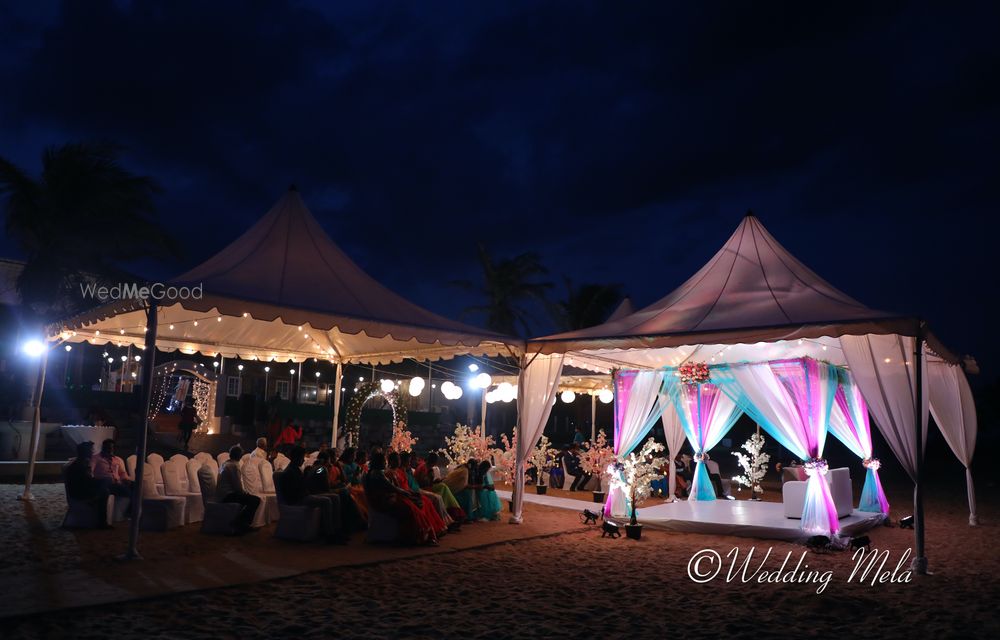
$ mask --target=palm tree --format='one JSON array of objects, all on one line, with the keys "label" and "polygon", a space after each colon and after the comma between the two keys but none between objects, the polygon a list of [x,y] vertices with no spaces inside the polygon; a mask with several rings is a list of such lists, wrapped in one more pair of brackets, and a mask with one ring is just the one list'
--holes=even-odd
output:
[{"label": "palm tree", "polygon": [[487,329],[509,335],[529,335],[532,317],[525,307],[526,302],[534,300],[544,303],[546,291],[553,286],[548,282],[539,282],[534,278],[548,273],[536,253],[523,253],[512,258],[495,261],[484,246],[479,244],[479,256],[483,274],[482,286],[478,286],[468,280],[452,282],[457,286],[482,296],[485,300],[484,304],[467,307],[463,314],[485,314]]},{"label": "palm tree", "polygon": [[9,161],[0,157],[0,195],[5,195],[6,233],[17,241],[26,257],[26,264],[16,283],[22,300],[40,322],[50,321],[93,305],[97,301],[85,298],[80,285],[86,283],[109,284],[138,280],[119,265],[136,259],[176,257],[179,247],[166,229],[154,219],[154,195],[160,190],[151,178],[132,174],[118,163],[119,148],[109,144],[74,143],[46,149],[43,153],[41,174],[37,180]]},{"label": "palm tree", "polygon": [[557,326],[564,331],[572,331],[597,325],[606,321],[616,307],[623,300],[622,287],[618,284],[585,284],[574,287],[569,277],[564,278],[566,289],[566,299],[550,305],[550,314]]}]

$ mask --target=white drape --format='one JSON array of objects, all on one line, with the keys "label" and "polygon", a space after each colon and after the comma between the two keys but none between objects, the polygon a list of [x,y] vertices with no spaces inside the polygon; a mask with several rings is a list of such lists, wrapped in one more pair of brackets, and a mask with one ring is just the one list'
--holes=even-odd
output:
[{"label": "white drape", "polygon": [[670,499],[674,499],[676,488],[676,470],[674,462],[684,444],[686,438],[680,418],[666,394],[661,394],[660,399],[661,406],[666,407],[661,415],[668,452],[668,464],[669,476],[668,487]]},{"label": "white drape", "polygon": [[541,437],[550,414],[558,389],[564,358],[562,354],[548,356],[538,355],[522,364],[518,382],[518,420],[517,424],[518,444],[516,454],[513,494],[514,509],[510,519],[510,523],[520,523],[522,519],[522,510],[524,486],[524,462]]},{"label": "white drape", "polygon": [[[896,335],[872,335],[859,336],[844,335],[839,339],[853,379],[859,388],[878,427],[895,455],[912,479],[916,482],[917,449],[915,408],[916,404],[916,384],[914,360],[915,338]],[[922,358],[924,365],[924,387],[922,413],[922,444],[926,444],[928,406],[926,358]]]},{"label": "white drape", "polygon": [[[663,371],[625,371],[620,373],[615,382],[616,396],[616,426],[614,451],[617,457],[622,457],[633,451],[648,433],[655,421],[650,419],[652,412],[658,401],[664,375]],[[628,506],[624,492],[619,488],[612,486],[609,491],[605,513],[615,517],[623,517],[628,515]],[[626,380],[626,376],[634,376],[631,381]]]},{"label": "white drape", "polygon": [[970,514],[968,523],[972,526],[978,525],[974,487],[970,468],[975,448],[977,433],[977,416],[973,396],[965,374],[959,366],[937,361],[928,363],[927,371],[928,375],[929,410],[950,448],[966,468],[967,489]]}]

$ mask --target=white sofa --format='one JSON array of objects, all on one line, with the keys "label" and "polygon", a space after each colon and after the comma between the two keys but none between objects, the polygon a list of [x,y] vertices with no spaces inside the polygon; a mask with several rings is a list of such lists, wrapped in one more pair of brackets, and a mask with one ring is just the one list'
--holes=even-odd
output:
[{"label": "white sofa", "polygon": [[[850,472],[848,468],[831,469],[825,477],[830,487],[831,493],[836,509],[838,518],[847,517],[853,510],[853,496]],[[782,494],[785,518],[801,519],[803,512],[807,481],[787,481],[782,486]]]}]

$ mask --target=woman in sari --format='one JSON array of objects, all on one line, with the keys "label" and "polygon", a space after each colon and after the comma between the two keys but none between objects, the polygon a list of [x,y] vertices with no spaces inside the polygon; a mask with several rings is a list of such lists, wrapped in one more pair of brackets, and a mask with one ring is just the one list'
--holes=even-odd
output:
[{"label": "woman in sari", "polygon": [[399,527],[399,540],[405,544],[437,544],[436,533],[424,515],[420,507],[416,505],[415,500],[419,500],[419,494],[415,495],[411,492],[398,487],[392,479],[396,477],[396,473],[385,469],[386,459],[380,452],[373,452],[370,462],[370,469],[364,480],[364,489],[370,509],[387,514],[396,519]]},{"label": "woman in sari", "polygon": [[448,474],[444,481],[453,494],[466,516],[465,523],[472,523],[477,519],[476,498],[474,480],[475,460],[471,460],[466,464],[460,465]]},{"label": "woman in sari", "polygon": [[413,472],[411,464],[412,456],[410,452],[400,452],[400,466],[405,472],[409,489],[420,493],[430,502],[449,531],[453,529],[452,525],[454,522],[447,510],[443,498],[438,494],[422,487],[417,480]]},{"label": "woman in sari", "polygon": [[480,487],[477,492],[477,496],[479,507],[479,516],[481,520],[498,521],[501,509],[501,505],[496,493],[490,472],[492,465],[489,460],[484,460],[480,465],[478,470],[481,481]]},{"label": "woman in sari", "polygon": [[347,447],[341,457],[341,472],[346,483],[352,499],[357,509],[359,518],[362,524],[367,523],[368,517],[368,506],[364,489],[361,485],[363,476],[355,458],[357,451],[354,447]]},{"label": "woman in sari", "polygon": [[[417,504],[424,517],[435,532],[440,535],[447,531],[447,523],[441,516],[429,497],[422,496],[418,485],[416,491],[411,488],[407,472],[401,463],[402,456],[396,452],[390,452],[387,457],[388,468],[395,476],[397,486],[414,494],[422,497]],[[436,498],[436,494],[432,494]]]},{"label": "woman in sari", "polygon": [[466,515],[448,485],[443,482],[440,469],[437,465],[438,455],[432,452],[418,465],[415,475],[416,480],[422,489],[432,491],[441,497],[447,512],[454,522],[456,527],[466,520]]}]

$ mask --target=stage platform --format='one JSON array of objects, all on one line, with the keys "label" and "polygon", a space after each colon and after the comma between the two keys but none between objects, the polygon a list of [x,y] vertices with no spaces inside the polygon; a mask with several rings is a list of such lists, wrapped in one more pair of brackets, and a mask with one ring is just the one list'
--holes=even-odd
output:
[{"label": "stage platform", "polygon": [[[668,531],[728,535],[799,542],[804,541],[810,536],[801,530],[799,519],[785,518],[782,503],[736,500],[693,501],[682,500],[639,508],[636,519],[645,526]],[[881,524],[884,515],[854,510],[851,514],[840,519],[841,536],[853,537]],[[596,511],[600,506],[580,500],[526,493],[524,498],[527,502],[577,511],[589,508]],[[510,492],[497,490],[497,495],[506,500],[510,499]],[[616,523],[625,519],[615,518]]]}]

